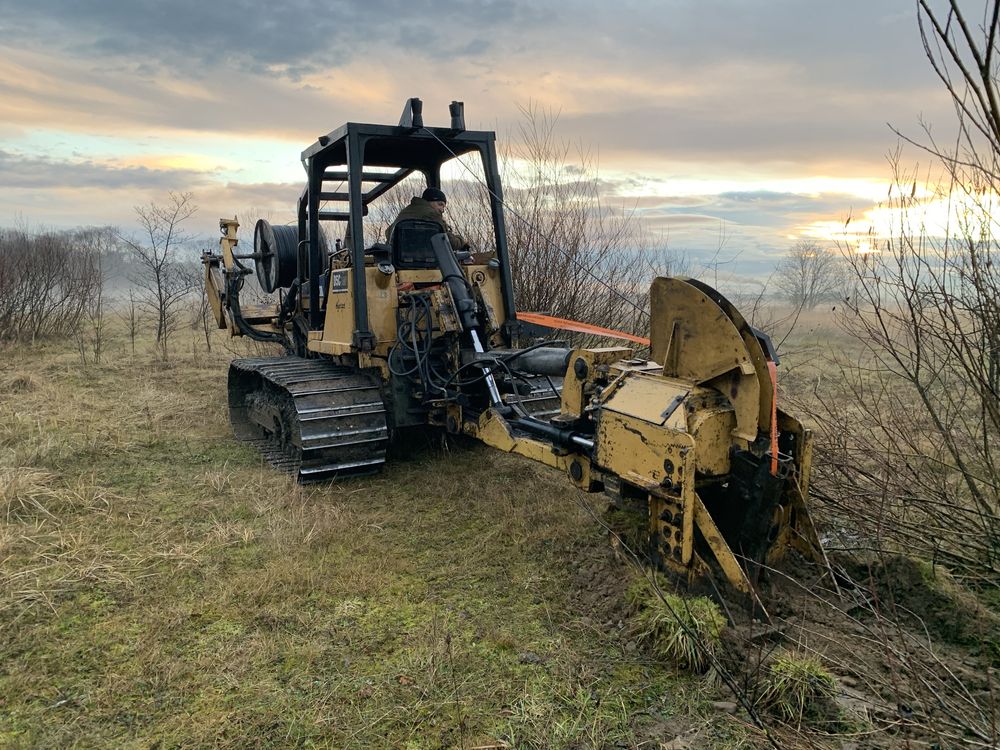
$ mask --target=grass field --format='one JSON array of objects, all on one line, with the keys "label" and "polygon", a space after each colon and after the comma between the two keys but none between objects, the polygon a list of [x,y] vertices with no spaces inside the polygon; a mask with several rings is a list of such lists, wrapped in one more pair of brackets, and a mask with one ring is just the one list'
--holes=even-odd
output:
[{"label": "grass field", "polygon": [[[625,604],[637,574],[607,543],[604,496],[579,493],[557,471],[475,444],[425,435],[397,443],[386,470],[370,477],[303,487],[263,463],[255,450],[233,440],[226,411],[226,370],[235,350],[219,335],[210,353],[194,332],[179,332],[169,363],[141,348],[137,355],[120,331],[108,341],[100,364],[76,341],[6,347],[0,364],[0,748],[174,748],[317,747],[344,748],[646,748],[666,750],[713,748],[904,748],[995,747],[1000,614],[989,595],[978,599],[932,565],[886,545],[875,560],[855,559],[829,544],[834,565],[857,584],[848,591],[829,586],[828,567],[801,565],[773,573],[766,588],[771,637],[740,614],[725,628],[713,676],[693,677],[661,660]],[[823,313],[810,314],[784,349],[782,403],[791,404],[828,392],[837,371],[828,355],[850,344]],[[776,695],[776,679],[804,673],[835,703],[807,712],[801,698]],[[815,496],[812,506],[827,533],[845,523],[837,507]],[[719,687],[719,668],[729,673],[736,693]],[[749,706],[769,735],[752,726]]]},{"label": "grass field", "polygon": [[256,452],[232,439],[224,403],[227,354],[196,347],[165,364],[147,352],[133,355],[123,340],[112,340],[101,364],[83,364],[74,342],[7,348],[0,368],[0,747],[480,747],[655,747],[688,730],[699,732],[701,747],[736,747],[747,734],[737,719],[709,709],[710,693],[639,649],[620,618],[628,567],[613,556],[602,530],[581,504],[603,510],[602,498],[584,496],[553,471],[482,447],[428,442],[400,450],[383,474],[304,488],[262,464]]}]

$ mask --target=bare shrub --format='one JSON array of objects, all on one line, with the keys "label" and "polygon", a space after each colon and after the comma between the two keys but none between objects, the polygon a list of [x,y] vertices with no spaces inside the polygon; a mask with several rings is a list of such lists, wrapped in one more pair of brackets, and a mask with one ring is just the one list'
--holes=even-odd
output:
[{"label": "bare shrub", "polygon": [[679,272],[680,260],[653,246],[638,217],[625,205],[612,207],[603,201],[597,158],[583,146],[575,147],[557,137],[558,116],[533,105],[522,109],[523,119],[515,137],[509,139],[501,155],[501,166],[507,190],[505,196],[512,273],[518,308],[646,334],[648,330],[648,289],[652,277]]},{"label": "bare shrub", "polygon": [[1000,167],[997,76],[1000,68],[991,56],[1000,3],[990,3],[986,18],[992,19],[978,42],[954,1],[941,19],[921,0],[920,11],[926,54],[956,100],[958,135],[955,147],[943,150],[929,135],[922,147],[937,156],[942,176],[925,182],[900,166],[898,152],[894,160],[894,188],[883,213],[897,218],[890,237],[877,245],[875,253],[847,254],[854,289],[842,321],[859,349],[840,361],[838,391],[822,399],[815,415],[823,429],[815,487],[845,512],[879,517],[879,526],[867,525],[878,540],[948,564],[958,575],[996,583],[1000,578],[1000,396],[997,380],[1000,340],[1000,278],[996,213]]},{"label": "bare shrub", "polygon": [[82,233],[60,232],[45,232],[33,235],[21,229],[0,231],[0,339],[15,340],[34,340],[39,338],[74,334],[100,294],[102,277],[98,249],[81,240]]},{"label": "bare shrub", "polygon": [[873,711],[900,736],[932,737],[939,746],[996,747],[998,740],[995,670],[1000,639],[995,594],[1000,578],[1000,401],[997,374],[1000,357],[1000,246],[995,218],[1000,184],[1000,67],[995,56],[1000,20],[1000,2],[988,1],[974,24],[967,21],[957,0],[936,4],[917,0],[922,39],[928,59],[955,102],[956,138],[944,148],[926,125],[922,139],[903,138],[935,157],[936,166],[926,178],[902,167],[899,151],[893,157],[893,187],[881,213],[895,222],[887,234],[869,237],[870,253],[844,248],[853,288],[838,318],[850,341],[825,372],[823,390],[796,396],[818,428],[812,485],[831,545],[854,553],[853,583],[840,592],[854,600],[840,614],[852,614],[858,636],[842,644],[851,664],[858,664],[865,649],[878,654],[882,672],[861,673],[868,691],[882,698]]},{"label": "bare shrub", "polygon": [[815,487],[844,514],[862,514],[871,539],[945,563],[968,577],[997,579],[1000,574],[1000,411],[991,371],[1000,324],[995,311],[1000,279],[980,255],[992,253],[975,241],[935,240],[908,228],[884,244],[883,252],[850,257],[858,292],[845,307],[840,321],[858,346],[858,352],[839,358],[813,413],[822,429]]},{"label": "bare shrub", "polygon": [[85,309],[83,322],[79,334],[82,357],[86,358],[85,349],[89,349],[95,363],[100,363],[105,343],[105,290],[107,275],[107,262],[112,262],[121,255],[120,248],[116,232],[112,227],[82,229],[74,235],[77,241],[94,260],[96,265],[94,286],[91,297]]}]

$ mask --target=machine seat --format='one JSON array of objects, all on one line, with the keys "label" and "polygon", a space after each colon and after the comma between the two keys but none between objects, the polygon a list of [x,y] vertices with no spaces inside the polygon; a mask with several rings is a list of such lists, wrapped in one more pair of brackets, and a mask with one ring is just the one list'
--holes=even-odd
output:
[{"label": "machine seat", "polygon": [[441,225],[432,221],[413,219],[409,219],[398,222],[393,230],[391,241],[393,264],[397,269],[419,269],[438,268],[438,263],[430,241],[432,237],[443,232]]}]

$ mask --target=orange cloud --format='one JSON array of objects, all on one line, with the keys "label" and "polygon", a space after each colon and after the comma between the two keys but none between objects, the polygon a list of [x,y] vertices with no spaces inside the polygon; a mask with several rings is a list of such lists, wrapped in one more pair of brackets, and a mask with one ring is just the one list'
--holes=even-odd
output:
[{"label": "orange cloud", "polygon": [[176,153],[172,154],[128,156],[113,160],[114,165],[121,167],[141,167],[159,170],[176,170],[209,173],[219,171],[227,166],[220,163],[220,159],[199,154]]}]

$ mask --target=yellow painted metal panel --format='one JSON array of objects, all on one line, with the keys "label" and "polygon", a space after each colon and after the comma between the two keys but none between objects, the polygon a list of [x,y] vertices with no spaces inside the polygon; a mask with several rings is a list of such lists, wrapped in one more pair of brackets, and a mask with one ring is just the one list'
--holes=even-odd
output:
[{"label": "yellow painted metal panel", "polygon": [[396,311],[398,306],[398,295],[395,278],[396,274],[390,275],[384,274],[375,267],[367,267],[366,272],[366,285],[367,289],[369,326],[378,343],[384,343],[395,342],[397,335]]},{"label": "yellow painted metal panel", "polygon": [[727,315],[704,293],[679,279],[657,278],[651,288],[651,357],[664,365],[664,374],[700,383],[738,367],[745,374],[754,374],[755,370],[739,332]]},{"label": "yellow painted metal panel", "polygon": [[767,429],[770,423],[771,388],[769,375],[760,345],[739,313],[727,303],[722,306],[691,283],[680,279],[656,278],[651,288],[651,357],[664,365],[664,375],[681,378],[712,387],[725,395],[733,405],[736,416],[735,435],[749,442],[755,440],[759,429]]},{"label": "yellow painted metal panel", "polygon": [[352,353],[352,346],[348,343],[327,341],[320,339],[310,339],[307,343],[308,350],[319,353],[333,355],[343,355]]},{"label": "yellow painted metal panel", "polygon": [[636,417],[658,425],[665,425],[673,429],[682,431],[686,428],[683,401],[691,391],[691,387],[662,377],[629,372],[604,404],[606,409],[622,414]]},{"label": "yellow painted metal panel", "polygon": [[[693,455],[694,441],[690,435],[653,424],[629,415],[621,414],[608,410],[602,410],[596,432],[594,460],[597,465],[621,476],[631,473],[644,479],[642,485],[660,486],[666,479],[676,483],[679,478],[681,482],[694,481]],[[674,470],[667,476],[665,463],[668,459]]]},{"label": "yellow painted metal panel", "polygon": [[330,286],[327,292],[327,305],[322,340],[325,344],[345,346],[350,350],[354,325],[353,314],[354,299],[352,269],[348,268],[330,270]]},{"label": "yellow painted metal panel", "polygon": [[437,269],[411,269],[397,271],[395,277],[398,285],[409,283],[421,284],[438,283],[442,282],[442,273]]},{"label": "yellow painted metal panel", "polygon": [[698,471],[710,476],[721,476],[729,473],[731,464],[730,458],[732,443],[731,434],[735,424],[735,415],[731,408],[721,406],[707,407],[692,410],[688,420],[688,431],[696,442],[696,467]]}]

